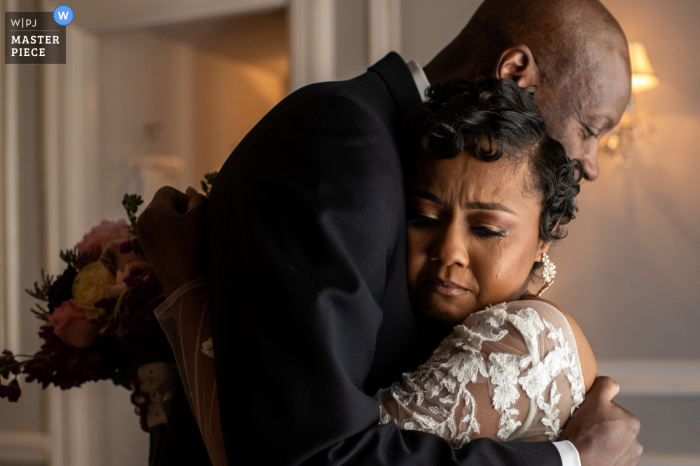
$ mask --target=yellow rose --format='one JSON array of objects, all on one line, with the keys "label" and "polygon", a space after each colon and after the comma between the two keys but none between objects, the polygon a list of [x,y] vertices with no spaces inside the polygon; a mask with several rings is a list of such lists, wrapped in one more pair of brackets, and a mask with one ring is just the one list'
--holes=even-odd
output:
[{"label": "yellow rose", "polygon": [[82,269],[77,275],[74,280],[72,291],[74,300],[77,305],[84,310],[87,318],[96,320],[105,310],[94,306],[97,301],[108,296],[103,285],[110,285],[115,283],[115,278],[101,262],[97,261],[89,264]]}]

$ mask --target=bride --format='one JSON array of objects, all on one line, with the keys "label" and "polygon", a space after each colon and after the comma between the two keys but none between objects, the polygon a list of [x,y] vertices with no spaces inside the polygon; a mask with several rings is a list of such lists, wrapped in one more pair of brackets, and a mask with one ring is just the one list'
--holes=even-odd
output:
[{"label": "bride", "polygon": [[430,91],[430,101],[415,108],[409,117],[418,150],[408,179],[407,277],[413,305],[432,319],[457,325],[451,335],[443,340],[428,362],[378,394],[382,423],[395,422],[401,429],[418,430],[441,435],[457,449],[475,438],[486,437],[506,441],[532,441],[555,440],[597,375],[595,360],[583,333],[568,314],[526,292],[534,272],[542,266],[545,283],[538,296],[552,283],[554,268],[547,255],[551,242],[564,237],[563,226],[574,217],[574,198],[579,192],[578,180],[562,146],[547,135],[531,95],[511,81],[483,77],[474,82],[454,81]]},{"label": "bride", "polygon": [[[574,198],[579,192],[578,180],[562,146],[546,134],[544,118],[536,108],[531,90],[522,90],[514,82],[487,77],[472,82],[457,80],[430,89],[429,101],[413,108],[406,123],[415,151],[407,176],[407,278],[413,306],[431,319],[455,325],[453,332],[443,340],[427,362],[376,394],[381,423],[395,422],[401,429],[426,431],[444,437],[457,449],[476,438],[487,437],[503,441],[532,441],[555,440],[597,375],[596,361],[583,333],[567,313],[538,297],[551,283],[555,270],[547,255],[551,243],[564,237],[563,227],[574,217]],[[188,398],[213,464],[226,464],[219,414],[207,303],[206,279],[196,279],[177,289],[155,312],[171,342]],[[539,270],[545,282],[536,296],[528,293],[528,287]]]}]

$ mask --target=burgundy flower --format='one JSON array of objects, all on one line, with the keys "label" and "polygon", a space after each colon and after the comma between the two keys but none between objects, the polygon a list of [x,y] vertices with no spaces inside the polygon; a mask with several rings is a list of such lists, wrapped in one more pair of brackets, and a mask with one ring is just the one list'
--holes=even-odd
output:
[{"label": "burgundy flower", "polygon": [[[20,371],[20,368],[18,362],[15,358],[13,353],[7,350],[3,350],[2,354],[2,358],[0,358],[0,371],[4,379],[9,379],[11,373],[17,375]],[[2,369],[14,364],[14,366],[8,369],[4,370]]]},{"label": "burgundy flower", "polygon": [[122,254],[126,254],[130,252],[133,252],[142,256],[143,252],[138,242],[137,238],[133,238],[133,239],[125,241],[119,245],[119,249]]},{"label": "burgundy flower", "polygon": [[31,382],[35,380],[41,383],[44,389],[51,384],[66,389],[79,386],[88,381],[94,381],[113,378],[119,370],[114,362],[118,359],[114,357],[108,358],[104,357],[105,354],[118,354],[115,350],[119,347],[113,343],[98,340],[96,344],[89,348],[85,349],[70,347],[55,335],[51,326],[42,326],[39,334],[45,342],[40,351],[35,354],[34,360],[26,364],[23,371],[27,376],[26,381]]},{"label": "burgundy flower", "polygon": [[21,394],[21,390],[18,383],[16,379],[14,379],[7,385],[0,385],[0,398],[7,398],[11,402],[16,402],[19,398]]},{"label": "burgundy flower", "polygon": [[63,274],[58,277],[52,285],[48,293],[49,302],[48,303],[49,312],[53,312],[55,308],[60,306],[63,302],[73,298],[72,291],[73,282],[78,272],[72,267],[68,267]]}]

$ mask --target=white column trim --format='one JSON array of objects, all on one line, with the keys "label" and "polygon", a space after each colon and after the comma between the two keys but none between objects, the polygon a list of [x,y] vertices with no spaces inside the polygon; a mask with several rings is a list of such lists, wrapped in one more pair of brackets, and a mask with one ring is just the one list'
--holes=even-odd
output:
[{"label": "white column trim", "polygon": [[[67,62],[65,66],[49,66],[42,69],[41,94],[43,140],[41,145],[43,172],[45,235],[45,263],[48,273],[61,273],[65,265],[59,259],[59,251],[73,246],[87,231],[97,212],[99,197],[93,194],[99,192],[99,173],[97,169],[97,110],[96,103],[98,84],[98,39],[74,26],[67,29]],[[88,407],[92,390],[73,388],[65,393],[52,386],[46,393],[48,429],[47,447],[51,466],[90,466],[96,456]]]},{"label": "white column trim", "polygon": [[71,434],[66,430],[67,424],[64,420],[69,416],[67,398],[69,393],[56,387],[52,387],[47,390],[46,396],[47,404],[47,411],[48,445],[49,453],[48,464],[51,466],[70,466],[68,438]]},{"label": "white column trim", "polygon": [[599,374],[612,377],[621,387],[620,395],[669,396],[700,396],[700,360],[654,360],[622,359],[620,360],[604,360],[598,361]]},{"label": "white column trim", "polygon": [[293,91],[310,83],[335,80],[336,76],[336,13],[335,0],[290,0],[288,13],[290,54],[290,90]]},{"label": "white column trim", "polygon": [[41,154],[42,170],[44,224],[45,228],[43,261],[45,269],[49,274],[56,274],[61,272],[62,262],[59,257],[59,252],[65,243],[61,226],[61,210],[62,206],[60,189],[61,183],[61,139],[61,122],[64,121],[60,111],[60,76],[59,69],[55,66],[43,66],[41,70],[41,83],[42,139]]},{"label": "white column trim", "polygon": [[[20,348],[20,295],[22,288],[20,283],[19,228],[20,209],[19,204],[19,165],[20,161],[19,134],[19,65],[9,66],[3,65],[3,129],[2,133],[4,141],[2,167],[3,194],[2,237],[2,299],[0,303],[4,309],[0,325],[0,344],[16,353]],[[19,10],[17,1],[7,1],[2,12]]]},{"label": "white column trim", "polygon": [[382,58],[391,51],[395,51],[400,53],[401,41],[401,7],[400,0],[366,0],[367,4],[367,21],[368,66],[373,64]]}]

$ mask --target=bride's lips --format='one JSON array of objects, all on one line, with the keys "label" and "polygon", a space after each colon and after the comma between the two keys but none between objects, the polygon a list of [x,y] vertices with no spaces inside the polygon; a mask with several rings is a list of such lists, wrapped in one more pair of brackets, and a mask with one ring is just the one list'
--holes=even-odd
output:
[{"label": "bride's lips", "polygon": [[450,281],[444,281],[436,277],[425,281],[425,285],[429,287],[430,291],[439,294],[447,296],[459,296],[470,292],[470,290]]}]

